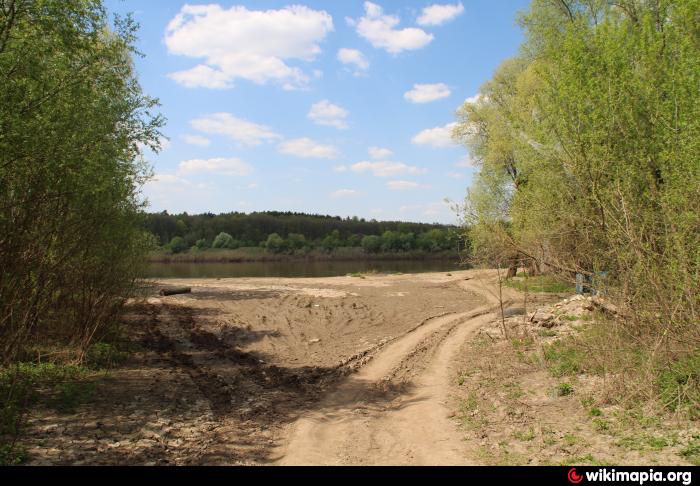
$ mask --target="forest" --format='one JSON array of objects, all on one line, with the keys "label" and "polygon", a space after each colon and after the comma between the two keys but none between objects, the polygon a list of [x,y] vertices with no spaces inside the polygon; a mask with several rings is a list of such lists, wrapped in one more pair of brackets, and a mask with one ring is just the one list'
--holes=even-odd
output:
[{"label": "forest", "polygon": [[287,212],[270,212],[190,215],[186,214],[171,215],[165,212],[146,215],[145,227],[156,239],[156,244],[164,251],[177,254],[189,251],[202,251],[210,249],[226,249],[233,250],[241,248],[262,247],[273,253],[287,253],[319,249],[326,251],[347,247],[361,247],[367,254],[420,251],[430,253],[452,250],[455,259],[459,248],[463,249],[465,245],[462,233],[458,228],[442,225],[405,222],[367,220],[356,217],[348,218]]}]

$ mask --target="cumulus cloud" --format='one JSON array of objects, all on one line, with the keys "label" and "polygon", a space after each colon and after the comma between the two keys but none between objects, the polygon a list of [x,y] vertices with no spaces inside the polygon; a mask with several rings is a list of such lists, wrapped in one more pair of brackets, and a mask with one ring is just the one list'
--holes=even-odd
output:
[{"label": "cumulus cloud", "polygon": [[331,145],[324,145],[316,142],[309,138],[299,138],[283,142],[279,147],[280,153],[301,158],[326,158],[331,159],[338,156],[338,152],[337,148]]},{"label": "cumulus cloud", "polygon": [[359,192],[355,190],[351,189],[339,189],[341,190],[334,191],[330,196],[335,199],[353,197],[359,195]]},{"label": "cumulus cloud", "polygon": [[434,84],[414,84],[413,89],[404,94],[404,98],[409,101],[415,103],[427,103],[441,99],[448,98],[451,94],[451,90],[445,83],[436,83]]},{"label": "cumulus cloud", "polygon": [[451,123],[441,127],[437,127],[421,131],[417,135],[412,138],[412,143],[416,145],[429,145],[438,148],[444,148],[454,146],[455,143],[452,139],[452,132],[457,123]]},{"label": "cumulus cloud", "polygon": [[225,136],[230,138],[243,145],[255,146],[256,145],[281,138],[280,136],[273,131],[268,126],[258,124],[236,117],[229,113],[215,113],[192,120],[191,125],[195,129],[208,134]]},{"label": "cumulus cloud", "polygon": [[212,158],[210,159],[197,159],[187,160],[180,163],[178,173],[181,175],[202,173],[206,173],[230,176],[244,176],[249,175],[252,171],[252,167],[247,164],[238,158]]},{"label": "cumulus cloud", "polygon": [[471,155],[468,154],[464,156],[456,163],[455,162],[455,167],[462,168],[472,168],[476,167],[476,166],[475,162],[471,156]]},{"label": "cumulus cloud", "polygon": [[387,187],[391,190],[395,191],[404,190],[409,190],[416,189],[422,186],[418,183],[411,181],[400,180],[391,181],[387,182]]},{"label": "cumulus cloud", "polygon": [[183,140],[190,145],[194,145],[204,147],[211,145],[211,140],[203,136],[187,134],[183,136]]},{"label": "cumulus cloud", "polygon": [[346,119],[349,113],[340,106],[330,103],[327,99],[313,104],[310,111],[307,116],[318,125],[331,126],[340,129],[347,129],[348,125]]},{"label": "cumulus cloud", "polygon": [[438,26],[453,20],[464,12],[464,5],[460,2],[456,4],[433,4],[422,9],[422,13],[417,20],[417,24],[423,26]]},{"label": "cumulus cloud", "polygon": [[343,64],[349,66],[353,66],[355,70],[355,74],[360,74],[369,69],[370,63],[361,51],[354,49],[342,48],[337,51],[337,59]]},{"label": "cumulus cloud", "polygon": [[384,15],[382,7],[367,0],[364,5],[366,14],[358,20],[348,19],[349,24],[354,26],[358,35],[369,41],[373,47],[383,49],[392,54],[397,54],[405,50],[415,50],[427,46],[433,39],[433,35],[419,28],[397,28],[400,22],[399,16]]},{"label": "cumulus cloud", "polygon": [[400,162],[380,161],[375,162],[363,161],[350,166],[353,172],[370,172],[377,177],[389,177],[401,175],[418,175],[426,173],[428,170],[412,166],[410,166]]},{"label": "cumulus cloud", "polygon": [[371,158],[376,159],[385,159],[390,157],[394,154],[390,149],[378,147],[372,146],[374,147],[369,147],[368,152]]},{"label": "cumulus cloud", "polygon": [[465,100],[465,104],[476,104],[486,98],[480,93],[477,93],[477,94],[473,96],[468,98]]},{"label": "cumulus cloud", "polygon": [[217,4],[199,5],[186,4],[166,27],[165,42],[169,53],[201,60],[199,64],[191,69],[169,74],[171,78],[184,86],[192,88],[199,87],[218,89],[230,88],[238,78],[261,84],[276,82],[288,90],[305,86],[310,78],[301,68],[289,65],[289,61],[313,61],[321,52],[320,44],[333,29],[333,19],[327,12],[296,5],[277,10],[249,10],[243,6],[234,6],[227,9]]}]

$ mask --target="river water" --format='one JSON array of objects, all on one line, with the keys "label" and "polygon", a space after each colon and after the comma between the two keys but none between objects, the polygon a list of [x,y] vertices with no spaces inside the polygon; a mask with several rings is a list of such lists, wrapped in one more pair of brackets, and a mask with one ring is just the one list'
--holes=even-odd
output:
[{"label": "river water", "polygon": [[255,262],[233,263],[153,263],[148,266],[145,278],[222,278],[245,277],[324,277],[343,276],[355,273],[407,273],[446,272],[460,270],[458,261],[440,260],[398,260],[394,261],[314,261],[292,262]]}]

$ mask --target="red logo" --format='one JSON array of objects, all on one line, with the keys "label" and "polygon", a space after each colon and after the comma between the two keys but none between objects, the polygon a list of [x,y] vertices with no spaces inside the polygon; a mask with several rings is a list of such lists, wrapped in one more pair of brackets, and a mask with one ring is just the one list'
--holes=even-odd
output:
[{"label": "red logo", "polygon": [[583,476],[578,474],[576,470],[576,468],[571,468],[569,472],[568,473],[568,479],[571,483],[576,484],[578,484],[582,482],[583,478]]}]

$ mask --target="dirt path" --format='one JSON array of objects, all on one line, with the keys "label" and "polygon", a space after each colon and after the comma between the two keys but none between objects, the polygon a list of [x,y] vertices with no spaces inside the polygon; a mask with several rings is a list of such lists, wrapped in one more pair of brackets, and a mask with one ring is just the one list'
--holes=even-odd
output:
[{"label": "dirt path", "polygon": [[317,410],[306,414],[290,427],[289,440],[279,448],[278,465],[466,465],[469,446],[451,418],[446,404],[449,398],[454,357],[466,340],[482,325],[493,320],[497,300],[493,287],[480,280],[473,279],[459,284],[465,290],[481,294],[489,304],[468,312],[454,313],[433,319],[386,347],[367,365],[357,373],[349,377],[332,393],[323,400]]}]

